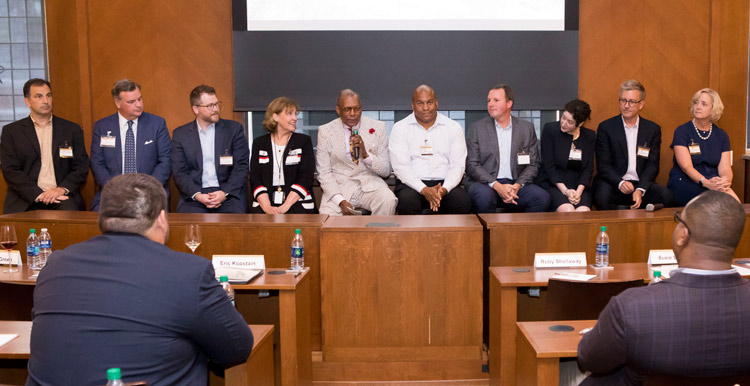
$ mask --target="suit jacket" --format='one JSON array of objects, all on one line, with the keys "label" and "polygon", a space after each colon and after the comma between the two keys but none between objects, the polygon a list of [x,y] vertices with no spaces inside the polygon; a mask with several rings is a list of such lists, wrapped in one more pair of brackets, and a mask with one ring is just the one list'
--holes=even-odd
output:
[{"label": "suit jacket", "polygon": [[[468,157],[467,155],[465,187],[468,191],[470,185],[474,183],[481,183],[488,184],[496,180],[500,165],[498,136],[496,132],[494,119],[488,116],[471,125],[467,134]],[[510,159],[512,176],[515,182],[523,185],[532,183],[536,176],[540,165],[540,157],[537,139],[533,125],[529,122],[515,117],[511,117],[512,126],[511,143],[511,155]],[[522,150],[530,154],[530,163],[526,165],[518,165],[517,153]]]},{"label": "suit jacket", "polygon": [[548,188],[556,188],[555,183],[563,183],[570,188],[576,189],[578,185],[583,185],[587,188],[590,188],[594,167],[595,132],[587,128],[581,126],[579,137],[576,143],[576,148],[581,151],[581,157],[580,170],[569,170],[568,166],[573,136],[562,132],[560,121],[546,123],[542,131],[541,142],[541,167],[536,180],[541,187]]},{"label": "suit jacket", "polygon": [[[282,188],[285,199],[292,190],[299,194],[300,200],[290,209],[289,213],[317,213],[312,186],[315,169],[315,161],[311,138],[303,134],[293,132],[283,152],[282,159],[284,163],[283,170],[285,184]],[[273,147],[270,134],[265,135],[254,139],[252,147],[250,173],[253,201],[251,212],[261,213],[257,197],[262,194],[268,194],[270,200],[273,204]],[[294,156],[289,157],[290,151],[299,154],[295,163]]]},{"label": "suit jacket", "polygon": [[334,195],[341,194],[345,200],[350,200],[355,191],[372,192],[387,185],[383,179],[389,177],[391,169],[389,159],[387,130],[384,122],[362,116],[360,123],[360,135],[366,147],[369,157],[372,161],[372,166],[368,167],[362,159],[357,165],[353,162],[351,157],[345,152],[349,147],[346,137],[347,130],[339,118],[319,127],[316,158],[317,163],[318,179],[323,193],[321,201],[321,207],[330,207],[332,212],[336,212],[340,209],[330,200]]},{"label": "suit jacket", "polygon": [[[600,123],[597,129],[596,148],[597,170],[596,179],[605,181],[616,188],[627,171],[628,165],[628,151],[622,116],[618,115]],[[640,116],[637,138],[637,146],[646,146],[650,148],[648,158],[636,157],[636,169],[639,179],[638,185],[634,188],[640,188],[647,190],[654,182],[659,173],[661,134],[660,126]]]},{"label": "suit jacket", "polygon": [[[171,140],[164,118],[145,112],[138,119],[136,146],[137,172],[151,175],[162,183],[169,197],[169,177],[171,172],[170,161]],[[123,140],[120,136],[120,130],[118,112],[94,123],[91,146],[91,168],[96,184],[102,187],[112,178],[122,173],[122,154]],[[115,137],[115,147],[101,147],[101,137],[109,135]],[[92,210],[98,210],[100,191],[97,191],[92,203]]]},{"label": "suit jacket", "polygon": [[[246,208],[247,196],[246,181],[247,183],[249,147],[242,125],[236,121],[220,119],[215,126],[214,155],[216,172],[221,190],[238,199],[243,210]],[[180,192],[180,201],[178,208],[184,202],[191,200],[194,194],[201,192],[202,186],[203,160],[197,122],[194,120],[174,130],[170,157],[173,177]],[[220,165],[220,156],[224,154],[226,149],[233,158],[233,165]]]},{"label": "suit jacket", "polygon": [[[25,211],[43,191],[37,184],[39,174],[41,166],[41,151],[34,125],[30,117],[9,124],[4,127],[0,139],[0,165],[8,187],[4,205],[4,214],[13,213]],[[53,115],[52,156],[54,169],[57,186],[69,189],[69,198],[74,200],[81,210],[85,209],[83,200],[80,193],[80,189],[86,181],[89,165],[89,158],[86,152],[82,128],[77,124]],[[59,148],[67,144],[73,147],[73,158],[61,158]]]},{"label": "suit jacket", "polygon": [[185,385],[206,384],[208,359],[224,368],[243,362],[248,358],[253,342],[253,337],[244,319],[234,308],[216,279],[210,260],[198,256],[174,251],[163,245],[136,234],[120,233],[107,233],[54,252],[38,278],[34,292],[33,323],[27,385],[105,385],[107,368],[120,367],[125,381],[146,381],[150,385]]},{"label": "suit jacket", "polygon": [[641,385],[648,372],[696,377],[710,377],[750,373],[750,312],[750,283],[738,274],[706,276],[673,271],[670,278],[655,285],[627,290],[612,299],[600,315],[597,323],[593,330],[583,336],[578,348],[578,363],[581,368],[595,374],[582,384],[621,385]]}]

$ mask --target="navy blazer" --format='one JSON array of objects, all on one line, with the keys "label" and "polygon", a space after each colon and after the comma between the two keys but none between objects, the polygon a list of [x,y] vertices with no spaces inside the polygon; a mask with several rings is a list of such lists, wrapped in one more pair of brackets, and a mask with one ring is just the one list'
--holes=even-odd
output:
[{"label": "navy blazer", "polygon": [[[30,117],[5,125],[0,139],[0,164],[7,187],[7,192],[3,208],[5,214],[25,211],[43,191],[37,184],[39,174],[41,166],[41,151],[34,125]],[[86,208],[79,190],[86,181],[89,167],[89,158],[86,152],[83,131],[78,124],[53,115],[52,156],[54,169],[57,186],[69,189],[69,197],[76,202],[81,211]],[[59,149],[63,146],[73,146],[73,158],[60,158]]]},{"label": "navy blazer", "polygon": [[[597,174],[595,178],[603,180],[612,186],[617,188],[628,167],[628,152],[624,126],[621,114],[600,123],[597,129],[596,146],[596,154]],[[659,173],[661,138],[660,126],[649,120],[640,117],[637,138],[637,146],[645,146],[650,149],[648,158],[636,157],[636,171],[640,181],[635,188],[641,188],[647,190],[655,181]]]},{"label": "navy blazer", "polygon": [[[293,190],[299,194],[300,200],[290,209],[289,213],[317,213],[312,186],[315,169],[315,161],[311,138],[307,135],[293,132],[283,152],[282,159],[284,163],[283,169],[285,185],[282,187],[285,197]],[[250,212],[262,213],[256,198],[262,194],[269,194],[269,200],[273,202],[272,190],[273,174],[273,148],[270,133],[254,139],[251,157],[251,187],[253,194],[253,206]],[[290,151],[299,152],[299,160],[296,164],[286,162]]]},{"label": "navy blazer", "polygon": [[[171,172],[170,161],[171,139],[164,119],[144,111],[138,119],[136,145],[136,152],[137,172],[151,175],[162,183],[169,199],[169,177]],[[93,129],[91,147],[91,169],[96,183],[101,188],[112,178],[122,173],[122,151],[123,141],[120,137],[120,132],[118,112],[95,122]],[[101,147],[101,137],[109,135],[115,137],[115,147]],[[100,188],[94,197],[91,209],[98,210],[100,194]]]},{"label": "navy blazer", "polygon": [[194,255],[178,252],[138,234],[118,233],[106,233],[54,252],[38,278],[34,292],[28,385],[105,385],[106,368],[121,367],[124,382],[147,381],[148,385],[206,385],[208,360],[224,368],[247,361],[254,339],[247,324],[231,303],[217,281],[210,260]]},{"label": "navy blazer", "polygon": [[[247,199],[247,181],[249,157],[249,146],[242,125],[236,121],[220,119],[215,126],[214,154],[216,173],[222,191],[239,199],[243,213],[245,211]],[[171,162],[173,178],[180,192],[180,202],[177,208],[184,202],[191,200],[193,195],[201,192],[202,186],[203,160],[197,122],[194,120],[175,129],[173,135],[171,155]],[[227,153],[233,156],[232,165],[220,165],[220,156]]]},{"label": "navy blazer", "polygon": [[594,329],[584,335],[578,347],[578,362],[581,369],[593,372],[581,385],[641,385],[649,372],[694,377],[711,377],[750,374],[750,283],[738,274],[716,275],[698,275],[673,271],[670,278],[654,285],[627,290],[612,298],[601,314]]}]

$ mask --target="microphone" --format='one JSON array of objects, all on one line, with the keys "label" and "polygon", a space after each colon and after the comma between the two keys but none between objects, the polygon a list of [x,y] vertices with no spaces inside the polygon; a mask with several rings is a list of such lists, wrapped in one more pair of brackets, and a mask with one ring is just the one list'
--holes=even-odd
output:
[{"label": "microphone", "polygon": [[664,208],[664,204],[663,203],[659,203],[655,204],[649,203],[648,205],[647,203],[645,210],[648,212],[653,212]]},{"label": "microphone", "polygon": [[[353,156],[355,159],[359,159],[360,157],[360,151],[359,147],[354,147],[353,152]],[[352,135],[358,135],[358,130],[357,128],[353,128],[352,131]]]}]

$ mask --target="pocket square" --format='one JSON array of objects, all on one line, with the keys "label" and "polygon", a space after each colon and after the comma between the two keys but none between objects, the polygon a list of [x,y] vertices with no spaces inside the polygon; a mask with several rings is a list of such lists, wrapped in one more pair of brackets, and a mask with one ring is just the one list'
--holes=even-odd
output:
[{"label": "pocket square", "polygon": [[152,143],[153,141],[154,140],[149,140],[145,142],[144,145],[147,145]]}]

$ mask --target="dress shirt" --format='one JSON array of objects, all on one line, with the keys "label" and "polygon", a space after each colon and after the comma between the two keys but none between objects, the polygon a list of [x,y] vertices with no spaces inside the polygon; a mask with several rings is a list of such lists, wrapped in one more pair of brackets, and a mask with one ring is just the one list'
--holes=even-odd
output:
[{"label": "dress shirt", "polygon": [[[637,141],[639,122],[639,117],[638,115],[636,122],[633,126],[628,126],[623,117],[623,124],[626,137],[628,156],[628,167],[626,173],[622,176],[623,181],[638,181],[639,179],[636,169],[637,157]],[[621,181],[618,187],[623,183]]]},{"label": "dress shirt", "polygon": [[202,179],[202,188],[211,188],[220,186],[216,172],[215,161],[215,124],[213,123],[204,129],[202,129],[200,123],[196,119],[201,147],[203,164]]},{"label": "dress shirt", "polygon": [[671,272],[670,271],[670,275],[674,272],[678,271],[687,274],[700,275],[704,276],[719,275],[724,275],[737,274],[737,269],[733,268],[726,270],[707,270],[688,268],[679,268]]},{"label": "dress shirt", "polygon": [[41,165],[37,183],[40,189],[44,191],[57,187],[52,154],[53,149],[52,148],[52,118],[50,115],[50,119],[46,122],[37,122],[32,119],[40,146],[41,158]]},{"label": "dress shirt", "polygon": [[[419,124],[413,113],[402,120],[393,125],[390,137],[389,151],[394,172],[398,179],[419,193],[426,186],[421,180],[443,180],[443,187],[449,192],[461,182],[465,167],[467,151],[464,133],[460,125],[446,116],[438,113],[435,123],[427,130]],[[432,146],[433,155],[421,155],[421,148],[425,145]]]},{"label": "dress shirt", "polygon": [[[122,162],[121,169],[124,173],[125,167],[125,143],[128,127],[128,120],[118,113],[118,120],[120,129],[121,151],[121,156]],[[134,154],[136,157],[136,166],[137,164],[137,134],[138,118],[132,119],[132,129],[134,137],[134,142],[136,145],[134,150]]]},{"label": "dress shirt", "polygon": [[276,145],[272,139],[273,156],[272,159],[273,163],[272,186],[281,186],[285,185],[285,181],[284,177],[283,166],[285,161],[283,159],[283,152],[287,145]]},{"label": "dress shirt", "polygon": [[[497,179],[513,179],[511,168],[511,159],[512,155],[511,153],[512,131],[512,118],[509,122],[508,127],[501,127],[497,120],[494,121],[496,131],[498,140],[499,150],[499,166]],[[490,188],[497,181],[493,181],[489,184]]]}]

